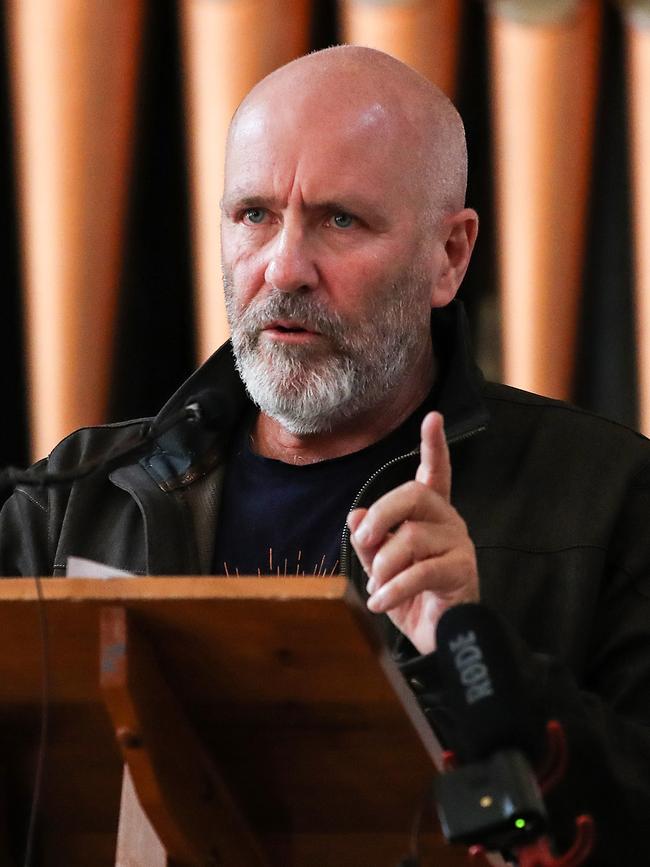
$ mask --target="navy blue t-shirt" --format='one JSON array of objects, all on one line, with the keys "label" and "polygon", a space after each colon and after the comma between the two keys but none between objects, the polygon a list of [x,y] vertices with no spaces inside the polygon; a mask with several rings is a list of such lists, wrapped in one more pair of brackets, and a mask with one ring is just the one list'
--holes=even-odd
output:
[{"label": "navy blue t-shirt", "polygon": [[379,442],[352,454],[311,464],[296,465],[260,456],[250,449],[250,435],[253,419],[241,427],[229,454],[219,515],[214,562],[214,575],[273,575],[338,574],[341,539],[346,518],[357,494],[369,477],[386,462],[419,447],[421,420],[431,406],[429,397],[401,426]]}]

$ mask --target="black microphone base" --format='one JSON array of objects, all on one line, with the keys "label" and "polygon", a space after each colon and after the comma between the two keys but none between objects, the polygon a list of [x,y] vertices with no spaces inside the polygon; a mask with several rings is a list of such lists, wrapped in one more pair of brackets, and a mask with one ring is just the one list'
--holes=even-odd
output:
[{"label": "black microphone base", "polygon": [[469,764],[437,777],[433,784],[442,831],[450,843],[460,843],[470,846],[479,844],[491,851],[515,848],[542,835],[547,827],[547,814],[537,782],[528,762],[518,750],[496,752],[488,761]]}]

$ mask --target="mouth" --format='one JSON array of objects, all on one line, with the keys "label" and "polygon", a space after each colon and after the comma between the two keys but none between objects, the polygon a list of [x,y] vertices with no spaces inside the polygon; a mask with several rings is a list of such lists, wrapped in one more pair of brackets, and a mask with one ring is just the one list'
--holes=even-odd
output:
[{"label": "mouth", "polygon": [[296,342],[304,341],[322,337],[321,332],[311,329],[306,326],[294,321],[286,320],[275,320],[268,324],[262,329],[262,333],[273,340]]}]

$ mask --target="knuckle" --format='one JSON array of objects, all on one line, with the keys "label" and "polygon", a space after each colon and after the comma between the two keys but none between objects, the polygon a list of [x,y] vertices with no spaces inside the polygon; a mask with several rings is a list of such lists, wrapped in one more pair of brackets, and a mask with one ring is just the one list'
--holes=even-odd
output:
[{"label": "knuckle", "polygon": [[402,487],[405,493],[409,495],[409,497],[416,498],[421,494],[422,488],[422,483],[415,480],[411,480],[405,483]]},{"label": "knuckle", "polygon": [[467,549],[457,552],[454,562],[454,571],[459,582],[464,583],[473,582],[477,576],[477,568],[476,559],[473,550]]},{"label": "knuckle", "polygon": [[391,509],[390,500],[387,499],[389,494],[383,496],[371,505],[364,522],[364,529],[368,530],[374,536],[378,531],[386,522]]},{"label": "knuckle", "polygon": [[428,559],[419,561],[412,566],[410,571],[413,584],[417,592],[429,590],[434,590],[437,583],[438,565],[436,558],[430,558]]},{"label": "knuckle", "polygon": [[411,521],[405,521],[401,526],[399,532],[400,541],[402,541],[410,550],[412,555],[413,553],[419,537],[419,529],[415,523]]},{"label": "knuckle", "polygon": [[373,557],[371,568],[373,576],[378,579],[383,579],[385,576],[387,568],[387,557],[385,551],[381,550]]}]

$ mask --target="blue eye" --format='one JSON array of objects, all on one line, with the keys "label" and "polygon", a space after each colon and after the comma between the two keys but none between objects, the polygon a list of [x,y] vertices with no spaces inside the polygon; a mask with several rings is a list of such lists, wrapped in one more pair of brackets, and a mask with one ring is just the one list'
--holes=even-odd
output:
[{"label": "blue eye", "polygon": [[350,228],[354,223],[354,218],[349,214],[342,212],[334,215],[332,222],[337,228],[344,229]]},{"label": "blue eye", "polygon": [[249,222],[255,224],[262,223],[266,215],[265,209],[261,208],[247,208],[244,213],[245,219]]}]

